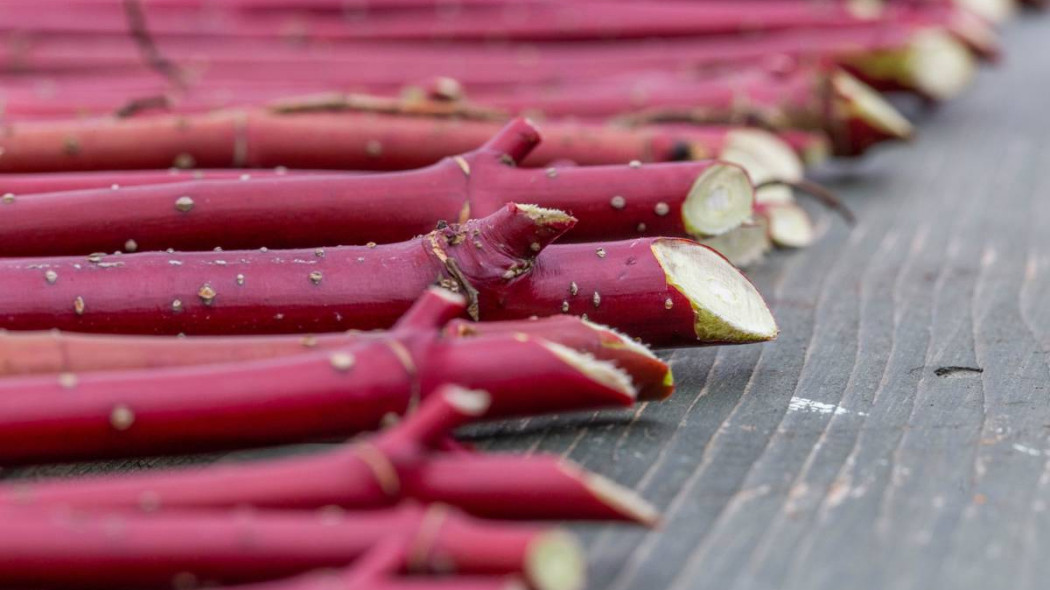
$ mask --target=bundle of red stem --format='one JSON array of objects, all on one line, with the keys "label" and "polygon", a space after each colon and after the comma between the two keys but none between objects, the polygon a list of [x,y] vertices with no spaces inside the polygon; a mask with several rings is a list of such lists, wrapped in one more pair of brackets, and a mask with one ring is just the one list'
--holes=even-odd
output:
[{"label": "bundle of red stem", "polygon": [[[192,87],[189,105],[182,94],[171,95],[172,102],[185,108],[210,95],[221,104],[223,92],[250,102],[278,92],[292,94],[350,86],[359,90],[387,92],[440,75],[456,79],[473,93],[487,88],[531,84],[560,84],[657,71],[688,71],[720,65],[748,66],[775,58],[828,59],[851,68],[874,87],[902,87],[940,98],[952,97],[971,77],[974,61],[963,44],[987,56],[997,53],[996,36],[980,19],[951,7],[925,8],[913,18],[887,18],[826,29],[800,28],[744,36],[726,35],[610,43],[514,45],[505,48],[467,44],[384,44],[380,53],[373,44],[357,44],[287,49],[270,43],[224,40],[220,42],[163,40],[164,51],[182,66]],[[17,69],[58,76],[58,85],[46,91],[65,99],[65,104],[113,112],[131,97],[171,93],[155,76],[145,77],[136,45],[128,38],[106,38],[88,43],[45,39],[18,43],[7,58]],[[33,108],[24,94],[21,100],[10,96],[14,113]],[[105,75],[106,88],[98,88],[99,75]],[[69,87],[77,78],[86,82]],[[35,91],[34,98],[48,98]]]}]

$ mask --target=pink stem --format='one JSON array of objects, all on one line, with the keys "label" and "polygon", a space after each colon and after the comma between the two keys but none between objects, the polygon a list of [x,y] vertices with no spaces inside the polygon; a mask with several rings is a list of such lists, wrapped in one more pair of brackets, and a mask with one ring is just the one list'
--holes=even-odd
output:
[{"label": "pink stem", "polygon": [[543,455],[518,456],[478,454],[468,450],[442,451],[452,430],[486,412],[487,395],[447,386],[427,399],[418,410],[392,429],[317,455],[165,472],[155,472],[0,485],[0,508],[57,507],[98,510],[175,509],[227,509],[239,506],[281,509],[306,509],[336,506],[351,510],[376,509],[407,501],[449,504],[477,516],[511,519],[583,519],[626,520],[651,524],[657,519],[654,510],[632,493],[558,457]]},{"label": "pink stem", "polygon": [[[654,345],[749,342],[771,338],[772,320],[759,296],[735,268],[706,249],[686,240],[645,238],[629,241],[543,247],[574,224],[574,219],[556,211],[509,205],[490,217],[444,228],[408,242],[374,247],[349,247],[318,250],[203,253],[151,253],[106,257],[0,260],[0,308],[5,310],[0,327],[21,330],[59,329],[89,332],[156,334],[245,334],[318,332],[389,327],[430,284],[437,282],[470,295],[472,315],[485,320],[519,319],[559,313],[582,314]],[[668,277],[702,276],[721,283],[744,305],[753,307],[762,330],[708,330],[703,292]],[[670,210],[642,212],[620,211],[630,223],[646,223],[652,218],[669,217]],[[659,251],[680,252],[690,263],[680,268],[660,258]]]},{"label": "pink stem", "polygon": [[[257,360],[346,347],[364,339],[400,336],[383,332],[357,332],[318,335],[215,337],[170,337],[93,335],[57,332],[0,332],[0,377],[41,374],[68,374],[136,369],[154,369]],[[454,338],[524,334],[589,354],[600,360],[610,361],[629,374],[638,391],[639,400],[658,400],[667,398],[674,389],[669,367],[621,334],[597,324],[583,321],[576,317],[564,315],[544,319],[478,323],[452,320],[443,331],[444,336]]]},{"label": "pink stem", "polygon": [[[687,201],[707,198],[695,188],[702,176],[720,170],[733,171],[729,165],[712,161],[648,166],[640,170],[627,165],[563,169],[558,171],[513,168],[539,143],[539,131],[525,119],[515,119],[479,149],[420,170],[384,175],[267,175],[260,179],[216,180],[72,191],[21,198],[12,194],[0,199],[0,255],[31,256],[104,252],[126,249],[139,250],[237,248],[289,248],[403,241],[432,229],[440,221],[461,221],[498,212],[508,201],[528,202],[544,207],[571,211],[581,219],[570,236],[577,241],[629,238],[641,234],[689,235],[681,212]],[[727,198],[749,200],[747,179],[737,170],[738,184]],[[751,214],[746,206],[734,212],[738,224]],[[662,208],[675,215],[656,214]],[[722,223],[731,229],[733,218]],[[637,230],[644,218],[645,232]]]},{"label": "pink stem", "polygon": [[[401,415],[446,383],[457,383],[493,393],[492,416],[519,415],[632,403],[637,393],[628,376],[611,364],[592,366],[577,352],[522,335],[447,340],[438,337],[438,331],[406,327],[398,338],[374,338],[331,351],[258,361],[182,368],[5,379],[0,386],[0,459],[8,463],[167,453],[277,444],[344,436],[377,427],[390,415]],[[462,311],[463,301],[449,307]]]},{"label": "pink stem", "polygon": [[454,573],[469,575],[536,575],[530,561],[557,547],[573,547],[550,528],[476,521],[435,505],[428,509],[405,507],[393,511],[297,513],[261,512],[126,514],[95,515],[60,512],[15,511],[3,516],[0,558],[0,584],[66,588],[161,587],[198,580],[226,583],[250,582],[285,577],[320,568],[345,567],[368,553],[377,543],[400,539],[409,550],[401,571]]}]

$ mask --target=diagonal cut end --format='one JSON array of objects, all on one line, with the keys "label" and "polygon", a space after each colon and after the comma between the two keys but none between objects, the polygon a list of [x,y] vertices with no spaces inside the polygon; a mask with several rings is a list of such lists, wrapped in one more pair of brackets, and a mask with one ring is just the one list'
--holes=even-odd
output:
[{"label": "diagonal cut end", "polygon": [[860,151],[871,144],[890,139],[908,139],[914,134],[914,128],[910,122],[875,90],[844,71],[837,71],[832,74],[831,82],[834,93],[835,109],[837,116],[841,118],[840,123],[844,124],[850,129],[851,141],[858,145],[852,146]]},{"label": "diagonal cut end", "polygon": [[667,282],[685,297],[690,303],[695,315],[694,328],[698,340],[713,343],[751,343],[771,340],[776,337],[778,330],[771,312],[760,294],[744,275],[713,249],[687,240],[668,238],[659,238],[653,241],[651,248],[665,274]]},{"label": "diagonal cut end", "polygon": [[547,341],[541,341],[541,344],[561,360],[592,380],[620,394],[627,403],[632,403],[637,397],[637,391],[632,383],[629,375],[611,362],[597,359],[589,354],[582,353],[562,345]]},{"label": "diagonal cut end", "polygon": [[630,375],[638,391],[637,398],[643,401],[658,401],[668,399],[674,392],[674,379],[671,367],[655,355],[648,346],[611,327],[599,324],[580,318],[579,321],[589,328],[599,333],[601,337],[601,349],[595,353],[599,357],[610,360]]},{"label": "diagonal cut end", "polygon": [[471,390],[460,387],[450,386],[445,389],[443,395],[446,403],[463,416],[472,417],[479,417],[484,415],[488,410],[491,404],[491,400],[490,396],[487,392],[479,390]]},{"label": "diagonal cut end", "polygon": [[756,264],[762,260],[765,254],[773,248],[768,231],[768,221],[761,217],[757,217],[754,223],[744,225],[732,231],[717,237],[705,240],[703,244],[716,250],[737,267],[744,268]]},{"label": "diagonal cut end", "polygon": [[526,204],[517,204],[516,206],[519,211],[537,224],[545,226],[558,225],[563,225],[570,226],[577,222],[575,218],[561,210],[541,207],[536,205]]},{"label": "diagonal cut end", "polygon": [[581,590],[584,586],[586,575],[586,566],[582,550],[573,537],[563,532],[550,532],[538,536],[529,546],[525,564],[525,574],[532,587],[538,590]]},{"label": "diagonal cut end", "polygon": [[891,86],[909,89],[931,99],[940,101],[955,97],[971,82],[976,72],[977,59],[959,38],[941,29],[925,29],[914,34],[909,42],[900,48],[859,54],[847,60],[847,64],[863,78],[873,83],[884,82]]},{"label": "diagonal cut end", "polygon": [[764,208],[762,214],[768,221],[769,236],[773,243],[780,247],[793,248],[801,248],[809,245],[814,241],[815,233],[812,222],[808,214],[800,206],[793,204],[778,204]]},{"label": "diagonal cut end", "polygon": [[744,169],[732,164],[713,164],[700,174],[691,188],[682,206],[682,214],[684,229],[691,235],[698,238],[719,235],[731,230],[750,218],[754,204],[754,188]]},{"label": "diagonal cut end", "polygon": [[654,507],[634,492],[604,477],[594,473],[586,472],[583,476],[583,482],[586,488],[600,501],[615,512],[624,520],[639,523],[649,527],[654,527],[660,522],[660,515]]},{"label": "diagonal cut end", "polygon": [[602,345],[611,347],[614,346],[626,349],[636,354],[652,359],[659,360],[648,346],[636,341],[630,337],[612,327],[601,324],[585,319],[580,319],[585,325],[595,330],[609,334],[615,338],[615,343],[605,343]]},{"label": "diagonal cut end", "polygon": [[968,48],[956,38],[940,30],[927,30],[916,35],[909,48],[909,52],[905,61],[906,75],[920,92],[934,100],[946,100],[958,96],[973,80],[977,68],[976,59]]},{"label": "diagonal cut end", "polygon": [[[728,132],[724,146],[719,158],[728,162],[740,165],[746,170],[752,182],[756,187],[771,180],[788,181],[796,181],[802,179],[804,172],[802,161],[786,142],[770,132],[758,129],[740,128]],[[793,198],[790,187],[779,185],[766,187],[756,190],[755,197],[756,202],[792,202]]]}]

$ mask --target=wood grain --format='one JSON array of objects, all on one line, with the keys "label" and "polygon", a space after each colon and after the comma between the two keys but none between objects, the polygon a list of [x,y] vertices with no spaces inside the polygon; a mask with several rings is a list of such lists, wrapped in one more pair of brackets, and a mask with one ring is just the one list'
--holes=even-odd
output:
[{"label": "wood grain", "polygon": [[[829,218],[820,244],[803,252],[779,255],[750,273],[772,302],[783,333],[776,342],[760,347],[676,351],[672,357],[681,388],[672,403],[645,406],[636,413],[521,423],[488,430],[511,438],[489,444],[494,448],[532,448],[560,452],[638,489],[665,511],[664,528],[648,533],[617,527],[580,527],[592,558],[592,588],[637,589],[1042,588],[1050,570],[1044,557],[1050,541],[1050,364],[1050,126],[1043,89],[1050,88],[1050,39],[1038,18],[1007,29],[1008,63],[982,74],[968,96],[921,115],[921,138],[913,145],[890,148],[854,165],[838,166],[822,174],[858,214],[862,222],[850,233]],[[590,423],[586,431],[565,426]]]}]

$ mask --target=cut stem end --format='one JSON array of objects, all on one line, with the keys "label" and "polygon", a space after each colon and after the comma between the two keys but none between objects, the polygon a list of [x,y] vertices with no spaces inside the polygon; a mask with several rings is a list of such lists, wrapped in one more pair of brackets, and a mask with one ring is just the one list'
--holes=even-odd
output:
[{"label": "cut stem end", "polygon": [[762,297],[752,284],[722,256],[711,248],[686,240],[662,238],[653,241],[652,250],[664,271],[668,282],[689,301],[695,314],[694,328],[698,340],[711,343],[750,343],[774,339],[778,332],[775,320]]},{"label": "cut stem end", "polygon": [[762,260],[767,252],[772,249],[772,243],[769,236],[767,219],[757,217],[754,223],[744,225],[728,233],[704,241],[703,244],[716,250],[737,267],[744,268],[756,264]]},{"label": "cut stem end", "polygon": [[584,484],[591,493],[603,503],[618,513],[624,520],[641,524],[650,527],[654,527],[660,522],[660,515],[654,507],[632,491],[602,476],[592,473],[586,473],[583,477]]},{"label": "cut stem end", "polygon": [[[910,139],[914,133],[914,126],[878,92],[846,72],[838,71],[833,74],[831,81],[834,92],[835,108],[840,124],[847,128],[848,138],[836,138],[836,147],[845,152],[859,153],[869,146],[880,141]],[[848,143],[844,146],[840,145],[843,141]]]},{"label": "cut stem end", "polygon": [[730,164],[715,164],[707,169],[696,179],[682,207],[683,225],[689,234],[698,238],[720,235],[737,227],[751,216],[754,204],[754,189],[745,171],[738,166]]},{"label": "cut stem end", "polygon": [[588,378],[620,394],[625,405],[633,403],[637,397],[637,391],[631,381],[630,376],[610,362],[599,360],[588,354],[582,353],[560,344],[544,341],[542,345],[564,362],[580,372]]},{"label": "cut stem end", "polygon": [[769,222],[769,236],[773,243],[780,247],[793,248],[801,248],[809,245],[814,241],[815,235],[812,223],[807,213],[801,208],[793,204],[778,204],[767,208],[763,212]]},{"label": "cut stem end", "polygon": [[560,532],[552,532],[538,537],[529,547],[525,567],[526,577],[536,590],[581,590],[585,582],[585,562],[582,551],[575,539],[567,534]]},{"label": "cut stem end", "polygon": [[977,65],[974,55],[964,44],[950,34],[930,29],[917,35],[911,45],[906,63],[909,76],[916,88],[925,95],[934,100],[947,100],[958,96],[972,81],[976,73]]}]

